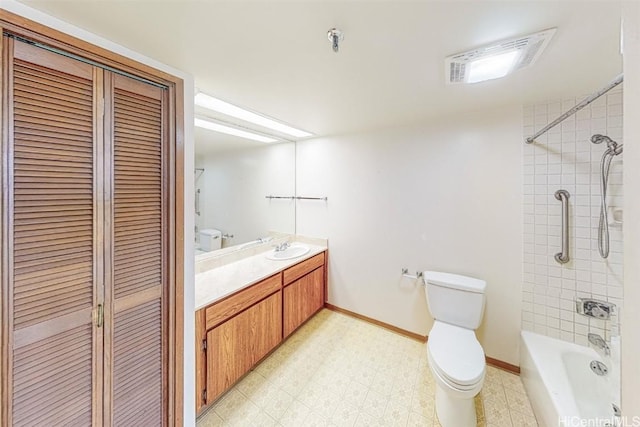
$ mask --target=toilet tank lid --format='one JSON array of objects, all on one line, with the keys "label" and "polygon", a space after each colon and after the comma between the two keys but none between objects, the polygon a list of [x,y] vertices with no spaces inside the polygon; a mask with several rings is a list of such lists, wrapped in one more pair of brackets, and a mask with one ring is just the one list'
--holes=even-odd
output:
[{"label": "toilet tank lid", "polygon": [[198,232],[201,234],[206,235],[220,235],[222,234],[220,230],[214,229],[202,229]]},{"label": "toilet tank lid", "polygon": [[431,271],[424,271],[424,280],[428,283],[465,291],[479,293],[484,293],[486,288],[486,281],[470,277],[448,273]]}]

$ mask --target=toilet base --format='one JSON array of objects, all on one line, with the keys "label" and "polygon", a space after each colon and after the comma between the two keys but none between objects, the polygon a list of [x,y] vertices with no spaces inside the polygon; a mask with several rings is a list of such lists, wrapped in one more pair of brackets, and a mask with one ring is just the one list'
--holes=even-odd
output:
[{"label": "toilet base", "polygon": [[436,384],[436,394],[435,399],[436,413],[439,421],[442,427],[475,427],[477,422],[475,407],[474,398],[457,398],[450,395],[438,384]]}]

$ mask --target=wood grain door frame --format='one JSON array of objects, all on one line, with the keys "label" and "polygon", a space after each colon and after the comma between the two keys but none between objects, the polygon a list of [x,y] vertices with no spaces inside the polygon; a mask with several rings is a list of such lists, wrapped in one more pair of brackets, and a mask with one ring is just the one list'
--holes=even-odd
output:
[{"label": "wood grain door frame", "polygon": [[[169,144],[171,157],[169,175],[171,192],[169,213],[170,221],[169,233],[168,298],[169,303],[168,324],[168,338],[169,342],[167,395],[168,399],[168,425],[179,426],[183,424],[184,308],[184,190],[184,82],[180,78],[105,49],[0,8],[0,28],[5,32],[47,45],[168,87],[169,105]],[[9,188],[12,128],[8,115],[9,100],[3,97],[0,107],[2,122],[1,136],[0,185],[2,189],[0,227],[0,379],[0,425],[10,425],[11,416],[8,401],[11,391],[11,312],[12,290],[10,274],[11,268],[11,246],[9,229],[11,218],[3,212],[10,212],[12,203]],[[1,79],[4,88],[10,77],[2,72]],[[12,53],[1,51],[3,61]]]},{"label": "wood grain door frame", "polygon": [[[3,99],[0,104],[2,123],[2,129],[0,173],[2,196],[0,208],[0,297],[0,424],[9,426],[12,421],[8,403],[13,382],[12,362],[13,334],[13,315],[13,279],[9,272],[13,270],[13,257],[10,253],[10,248],[13,248],[13,233],[8,232],[13,222],[13,187],[9,185],[12,179],[12,163],[9,159],[13,157],[12,149],[13,143],[13,123],[10,119],[8,105],[13,102],[12,96],[7,89],[12,78],[10,68],[0,67],[0,72],[2,76],[2,93],[8,92],[11,99]],[[3,42],[0,45],[2,52],[2,64],[9,63],[13,55],[12,46]]]}]

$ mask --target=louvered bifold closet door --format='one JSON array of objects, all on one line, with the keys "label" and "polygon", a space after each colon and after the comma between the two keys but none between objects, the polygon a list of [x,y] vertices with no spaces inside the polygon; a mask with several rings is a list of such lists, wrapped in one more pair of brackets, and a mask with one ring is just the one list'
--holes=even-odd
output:
[{"label": "louvered bifold closet door", "polygon": [[166,111],[166,90],[122,76],[108,74],[106,92],[113,95],[105,110],[114,118],[111,130],[113,180],[111,184],[113,200],[112,241],[113,271],[110,297],[113,310],[110,329],[111,333],[112,383],[109,387],[112,394],[111,424],[118,426],[161,426],[166,418],[166,364],[166,325],[162,322],[167,308],[165,299],[167,282],[167,256],[165,252],[167,233],[167,175],[163,169],[166,148],[164,122]]},{"label": "louvered bifold closet door", "polygon": [[94,83],[100,80],[102,72],[89,65],[4,37],[4,71],[7,75],[4,93],[8,108],[6,119],[9,137],[5,141],[5,176],[8,192],[4,199],[7,204],[5,230],[9,248],[14,247],[6,256],[9,303],[9,358],[10,386],[12,390],[10,416],[14,426],[84,426],[96,423],[102,412],[96,403],[102,398],[96,368],[102,337],[93,324],[93,307],[99,302],[96,229],[99,206],[95,203],[96,185],[96,138],[94,131],[99,105]]}]

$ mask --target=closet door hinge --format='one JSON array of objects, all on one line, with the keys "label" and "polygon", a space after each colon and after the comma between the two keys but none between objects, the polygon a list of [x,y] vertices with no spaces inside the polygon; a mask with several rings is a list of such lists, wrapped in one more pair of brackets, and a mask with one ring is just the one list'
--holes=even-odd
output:
[{"label": "closet door hinge", "polygon": [[205,339],[206,340],[202,340],[202,345],[201,347],[202,351],[206,352],[207,348],[207,340]]},{"label": "closet door hinge", "polygon": [[207,391],[205,388],[202,392],[202,400],[203,404],[206,404],[207,400]]},{"label": "closet door hinge", "polygon": [[104,313],[103,306],[102,304],[98,304],[96,315],[96,326],[98,327],[102,327],[104,318]]}]

